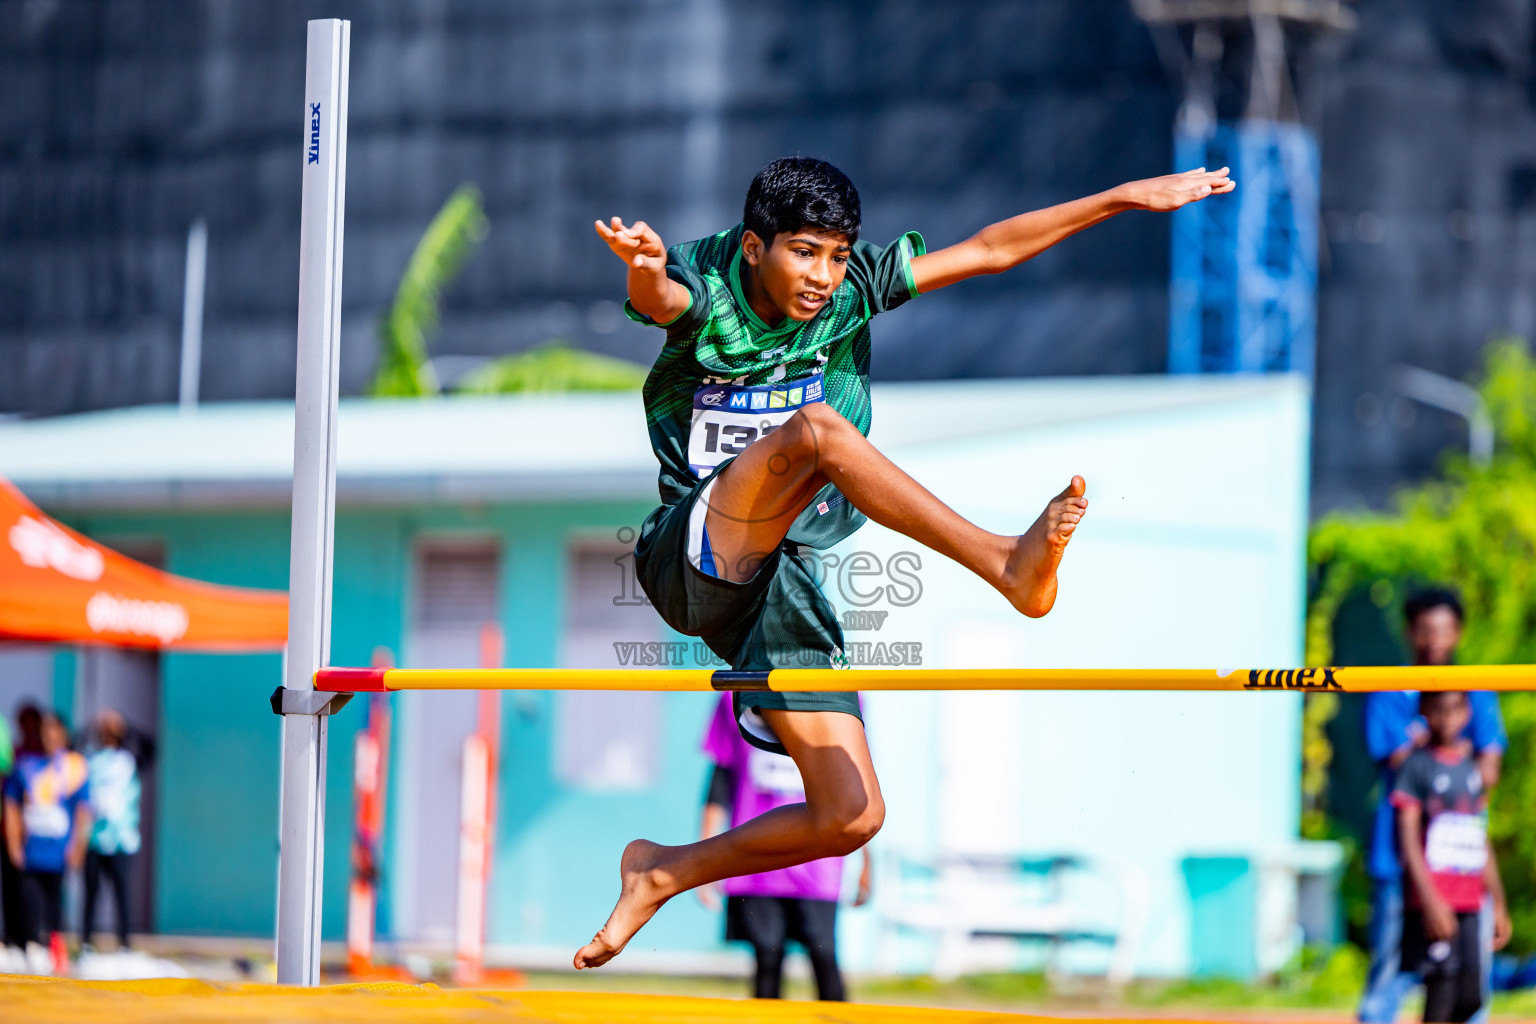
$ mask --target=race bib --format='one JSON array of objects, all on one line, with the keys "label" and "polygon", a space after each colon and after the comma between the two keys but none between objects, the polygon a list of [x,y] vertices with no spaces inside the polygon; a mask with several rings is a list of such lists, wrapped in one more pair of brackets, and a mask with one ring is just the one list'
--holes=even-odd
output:
[{"label": "race bib", "polygon": [[748,762],[748,774],[754,788],[760,791],[783,796],[796,796],[804,794],[804,784],[798,768],[793,760],[788,756],[761,750],[755,747],[750,752]]},{"label": "race bib", "polygon": [[58,839],[68,835],[70,824],[69,814],[63,805],[57,803],[41,804],[28,801],[23,808],[23,823],[26,834],[33,837],[48,839]]},{"label": "race bib", "polygon": [[1483,818],[1479,815],[1454,812],[1444,812],[1432,818],[1429,823],[1425,840],[1425,859],[1430,872],[1437,873],[1476,874],[1484,869],[1486,861],[1486,830]]},{"label": "race bib", "polygon": [[824,401],[823,377],[819,374],[793,381],[754,386],[739,386],[727,384],[708,384],[695,391],[688,449],[690,469],[701,478],[725,460],[742,453],[755,441],[776,429],[804,406]]}]

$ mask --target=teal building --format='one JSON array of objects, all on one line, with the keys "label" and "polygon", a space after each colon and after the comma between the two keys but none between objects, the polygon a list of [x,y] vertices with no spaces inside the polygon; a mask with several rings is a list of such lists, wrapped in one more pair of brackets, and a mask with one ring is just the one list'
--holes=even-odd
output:
[{"label": "teal building", "polygon": [[[1306,383],[1295,378],[1157,378],[877,385],[873,441],[963,514],[996,531],[1020,531],[1074,471],[1090,479],[1091,515],[1069,553],[1058,610],[1031,623],[956,566],[872,525],[829,554],[828,590],[866,663],[900,643],[933,666],[1153,666],[1292,664],[1300,660],[1308,435]],[[1073,905],[1107,934],[1136,933],[1114,947],[1134,974],[1175,975],[1201,970],[1198,950],[1246,944],[1250,971],[1268,970],[1300,940],[1297,901],[1264,880],[1297,857],[1300,702],[1293,694],[874,694],[865,701],[890,813],[875,849],[886,895],[842,918],[845,964],[858,971],[1030,965],[1041,944],[943,935],[924,925],[906,876],[946,864],[1064,857],[1128,867],[1144,913],[1134,922],[1120,900],[1085,895]],[[676,640],[638,595],[626,553],[657,492],[637,394],[343,401],[340,416],[332,662],[362,666],[383,655],[404,666],[473,667],[484,659],[487,628],[500,635],[505,665],[618,667],[642,644]],[[280,679],[281,655],[137,654],[0,648],[0,712],[26,697],[52,701],[80,718],[113,704],[156,738],[139,926],[168,934],[264,936],[273,930],[280,728],[266,701]],[[536,966],[559,964],[603,922],[617,892],[617,854],[636,835],[674,844],[696,838],[708,768],[699,751],[714,694],[505,693],[487,938],[492,958]],[[186,577],[275,589],[287,585],[291,403],[136,408],[0,425],[0,472],[48,512],[95,539]],[[452,948],[460,748],[475,719],[474,694],[395,694],[380,927],[382,950],[439,954]],[[721,942],[719,917],[684,897],[663,910],[621,961],[635,970],[732,971],[745,961]],[[324,933],[342,936],[352,819],[352,739],[364,716],[356,703],[330,721]],[[1202,911],[1185,865],[1191,857],[1236,858],[1249,866],[1254,912],[1236,940],[1209,932],[1231,916]],[[1102,971],[1107,943],[1088,942],[1065,966]],[[708,663],[691,643],[677,649],[691,663]]]}]

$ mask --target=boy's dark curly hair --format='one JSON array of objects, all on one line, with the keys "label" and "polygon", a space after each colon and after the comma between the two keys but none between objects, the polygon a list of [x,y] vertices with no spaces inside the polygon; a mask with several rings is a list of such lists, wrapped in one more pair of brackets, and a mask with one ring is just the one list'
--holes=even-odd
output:
[{"label": "boy's dark curly hair", "polygon": [[770,163],[757,174],[748,190],[743,215],[744,224],[770,246],[778,233],[793,232],[806,228],[846,235],[850,243],[858,239],[861,213],[859,194],[850,179],[830,163],[810,157],[784,157]]},{"label": "boy's dark curly hair", "polygon": [[1407,625],[1411,628],[1421,615],[1437,607],[1445,607],[1451,610],[1459,622],[1465,622],[1463,605],[1455,591],[1447,587],[1434,586],[1420,589],[1409,595],[1404,604],[1404,614]]}]

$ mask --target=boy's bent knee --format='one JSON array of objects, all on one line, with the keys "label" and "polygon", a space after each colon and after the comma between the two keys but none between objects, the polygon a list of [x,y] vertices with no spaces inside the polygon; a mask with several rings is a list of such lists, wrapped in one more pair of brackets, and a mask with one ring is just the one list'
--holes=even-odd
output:
[{"label": "boy's bent knee", "polygon": [[850,853],[862,847],[875,837],[883,826],[885,814],[883,803],[870,809],[850,822],[844,830],[844,834],[852,844]]},{"label": "boy's bent knee", "polygon": [[852,423],[825,402],[816,402],[804,406],[791,417],[788,423],[799,421],[800,425],[816,433],[828,431],[837,431],[852,427]]},{"label": "boy's bent knee", "polygon": [[883,802],[877,798],[857,813],[826,816],[819,820],[816,828],[818,844],[827,851],[821,856],[846,856],[863,847],[878,833],[883,824],[885,813]]},{"label": "boy's bent knee", "polygon": [[819,463],[822,458],[838,450],[848,442],[863,439],[856,426],[827,404],[818,402],[803,407],[790,417],[776,433],[781,443],[788,442],[795,453]]},{"label": "boy's bent knee", "polygon": [[829,427],[819,422],[820,416],[808,414],[812,407],[806,407],[793,414],[772,432],[772,446],[792,459],[814,460],[821,447],[821,440],[828,432]]}]

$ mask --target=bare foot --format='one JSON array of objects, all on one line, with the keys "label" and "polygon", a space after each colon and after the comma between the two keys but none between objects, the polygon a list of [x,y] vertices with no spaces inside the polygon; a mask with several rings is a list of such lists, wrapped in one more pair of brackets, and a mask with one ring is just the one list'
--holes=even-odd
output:
[{"label": "bare foot", "polygon": [[574,954],[573,965],[577,970],[599,967],[620,953],[631,938],[660,908],[672,894],[663,892],[654,873],[662,846],[645,840],[635,840],[626,847],[621,859],[621,895],[608,920],[592,941]]},{"label": "bare foot", "polygon": [[1026,533],[1018,537],[1006,563],[999,589],[1020,612],[1031,617],[1041,617],[1052,609],[1057,593],[1057,569],[1071,536],[1087,511],[1086,482],[1081,476],[1074,476],[1066,489],[1051,500]]}]

